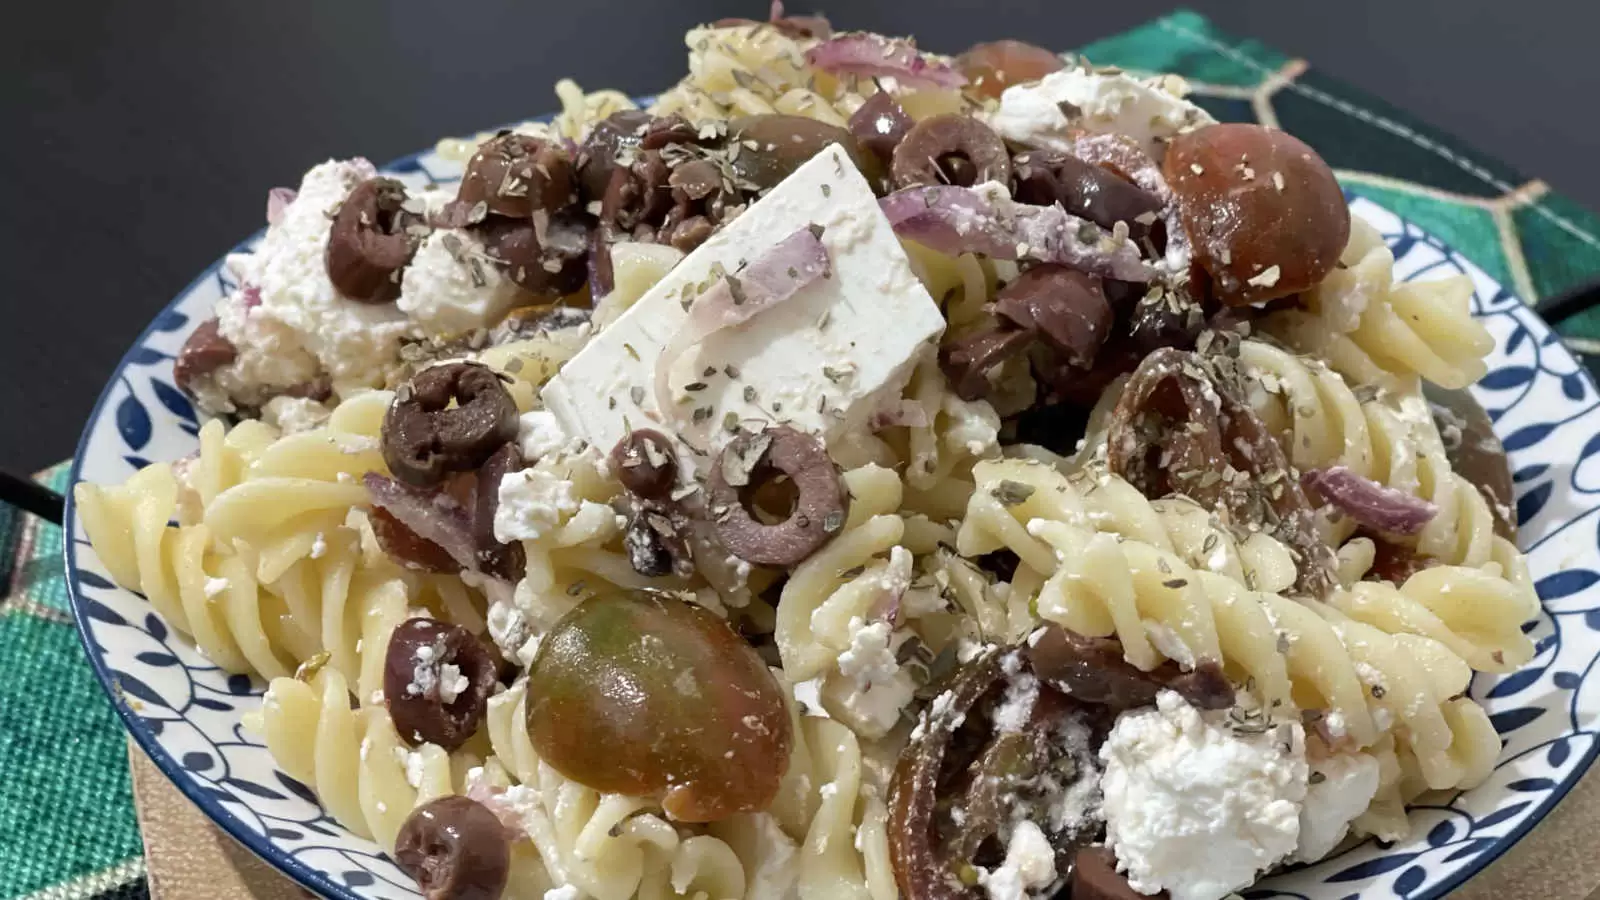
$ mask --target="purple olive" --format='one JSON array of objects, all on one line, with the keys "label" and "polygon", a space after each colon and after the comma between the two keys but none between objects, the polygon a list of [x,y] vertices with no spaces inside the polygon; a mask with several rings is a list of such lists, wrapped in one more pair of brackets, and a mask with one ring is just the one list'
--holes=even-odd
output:
[{"label": "purple olive", "polygon": [[397,834],[394,858],[400,868],[414,879],[426,900],[498,900],[506,886],[510,864],[510,842],[505,828],[494,814],[476,801],[460,796],[447,796],[435,799],[413,810]]},{"label": "purple olive", "polygon": [[462,746],[477,730],[497,680],[497,664],[480,640],[464,628],[425,618],[411,618],[394,629],[387,648],[383,682],[384,699],[398,733],[410,746],[431,743],[450,751]]}]

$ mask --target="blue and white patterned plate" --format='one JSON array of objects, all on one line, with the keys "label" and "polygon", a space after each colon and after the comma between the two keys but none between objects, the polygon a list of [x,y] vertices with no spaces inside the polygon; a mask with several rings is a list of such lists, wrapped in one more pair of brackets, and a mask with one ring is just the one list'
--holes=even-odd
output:
[{"label": "blue and white patterned plate", "polygon": [[[1475,282],[1474,309],[1497,338],[1489,373],[1477,390],[1513,460],[1522,537],[1545,609],[1531,629],[1539,651],[1525,669],[1500,679],[1478,676],[1471,693],[1485,704],[1507,745],[1489,782],[1472,791],[1427,798],[1412,811],[1413,838],[1388,848],[1369,841],[1320,863],[1266,880],[1247,897],[1339,898],[1437,898],[1492,861],[1531,829],[1583,775],[1599,750],[1600,677],[1590,677],[1600,651],[1600,554],[1600,391],[1554,333],[1506,289],[1443,243],[1368,200],[1355,200],[1352,209],[1378,227],[1393,248],[1403,280],[1465,273]],[[264,685],[220,671],[162,623],[142,596],[115,587],[87,540],[68,495],[66,567],[75,616],[93,667],[129,730],[162,771],[208,816],[257,854],[311,890],[334,900],[418,897],[412,883],[368,841],[353,836],[323,813],[309,789],[275,770],[265,746],[242,730],[241,715],[257,706]],[[120,483],[148,460],[175,460],[197,449],[195,409],[172,383],[172,358],[187,336],[231,286],[219,263],[209,268],[160,314],[126,355],[94,408],[75,455],[73,482]],[[430,152],[399,160],[387,171],[411,183],[454,180],[461,169]]]}]

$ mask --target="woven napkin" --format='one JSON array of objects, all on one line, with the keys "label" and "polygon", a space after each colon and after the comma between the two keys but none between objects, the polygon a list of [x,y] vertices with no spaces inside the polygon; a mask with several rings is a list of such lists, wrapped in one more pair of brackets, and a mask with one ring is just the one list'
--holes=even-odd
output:
[{"label": "woven napkin", "polygon": [[[70,620],[61,570],[61,530],[0,508],[0,584],[9,585],[0,615],[0,785],[0,900],[234,900],[275,900],[306,895],[207,822],[126,739],[85,660]],[[1137,70],[1176,72],[1192,80],[1196,100],[1221,120],[1251,120],[1280,125],[1319,149],[1351,192],[1374,200],[1445,240],[1530,303],[1600,276],[1600,218],[1466,145],[1257,42],[1227,37],[1193,12],[1178,12],[1083,49],[1094,62]],[[1535,829],[1454,895],[1463,898],[1541,897],[1550,900],[1600,899],[1600,860],[1591,835],[1600,834],[1600,776],[1590,775]],[[1599,310],[1564,322],[1562,332],[1594,370],[1600,358]],[[40,475],[52,487],[65,489],[65,465]]]}]

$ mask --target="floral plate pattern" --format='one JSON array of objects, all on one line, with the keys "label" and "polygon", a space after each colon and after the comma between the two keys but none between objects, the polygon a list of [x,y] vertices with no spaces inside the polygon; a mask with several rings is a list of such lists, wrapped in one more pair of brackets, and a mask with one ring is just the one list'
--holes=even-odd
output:
[{"label": "floral plate pattern", "polygon": [[[1362,842],[1316,864],[1273,876],[1245,893],[1246,898],[1432,898],[1441,896],[1495,859],[1531,829],[1583,775],[1600,749],[1600,677],[1592,677],[1600,651],[1600,543],[1600,390],[1550,329],[1515,296],[1442,242],[1367,199],[1354,199],[1351,208],[1378,228],[1394,252],[1399,280],[1466,274],[1474,283],[1473,309],[1497,339],[1488,374],[1476,389],[1512,459],[1521,536],[1544,605],[1540,618],[1527,627],[1537,644],[1537,655],[1523,670],[1497,679],[1479,674],[1472,687],[1506,744],[1489,782],[1473,790],[1429,796],[1411,810],[1412,837],[1396,845]],[[68,494],[66,570],[75,617],[93,668],[132,735],[160,768],[203,812],[255,853],[309,889],[333,900],[418,898],[415,886],[373,843],[350,834],[325,814],[308,788],[277,771],[263,743],[243,730],[242,715],[258,706],[264,684],[216,668],[155,615],[144,597],[116,587],[88,542]],[[92,412],[75,455],[71,481],[120,482],[149,460],[175,460],[197,449],[198,414],[172,381],[172,359],[189,333],[233,285],[220,262],[207,269],[158,316],[123,359]],[[428,151],[392,163],[385,171],[412,184],[456,180],[461,167]],[[259,233],[235,249],[249,249]]]}]

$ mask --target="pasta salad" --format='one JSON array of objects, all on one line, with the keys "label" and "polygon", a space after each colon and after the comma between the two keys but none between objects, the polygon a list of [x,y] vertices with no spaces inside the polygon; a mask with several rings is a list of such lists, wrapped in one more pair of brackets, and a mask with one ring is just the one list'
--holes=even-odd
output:
[{"label": "pasta salad", "polygon": [[210,417],[190,458],[148,465],[120,485],[76,485],[77,508],[99,558],[218,666],[269,684],[247,726],[344,827],[381,845],[431,899],[1018,900],[1047,897],[1221,900],[1281,866],[1320,859],[1350,839],[1407,835],[1406,804],[1428,790],[1472,788],[1492,771],[1501,741],[1467,688],[1473,672],[1511,673],[1534,655],[1522,626],[1539,608],[1516,538],[1506,458],[1469,393],[1494,342],[1471,315],[1465,279],[1393,284],[1393,259],[1372,227],[1351,216],[1331,171],[1314,150],[1281,130],[1213,121],[1175,76],[1134,74],[1008,40],[941,57],[903,38],[847,31],[775,7],[768,21],[725,20],[688,31],[689,74],[648,107],[562,81],[558,117],[439,145],[465,165],[460,184],[408,187],[359,158],[324,162],[269,196],[266,238],[228,261],[238,282],[175,360],[175,380]]}]

